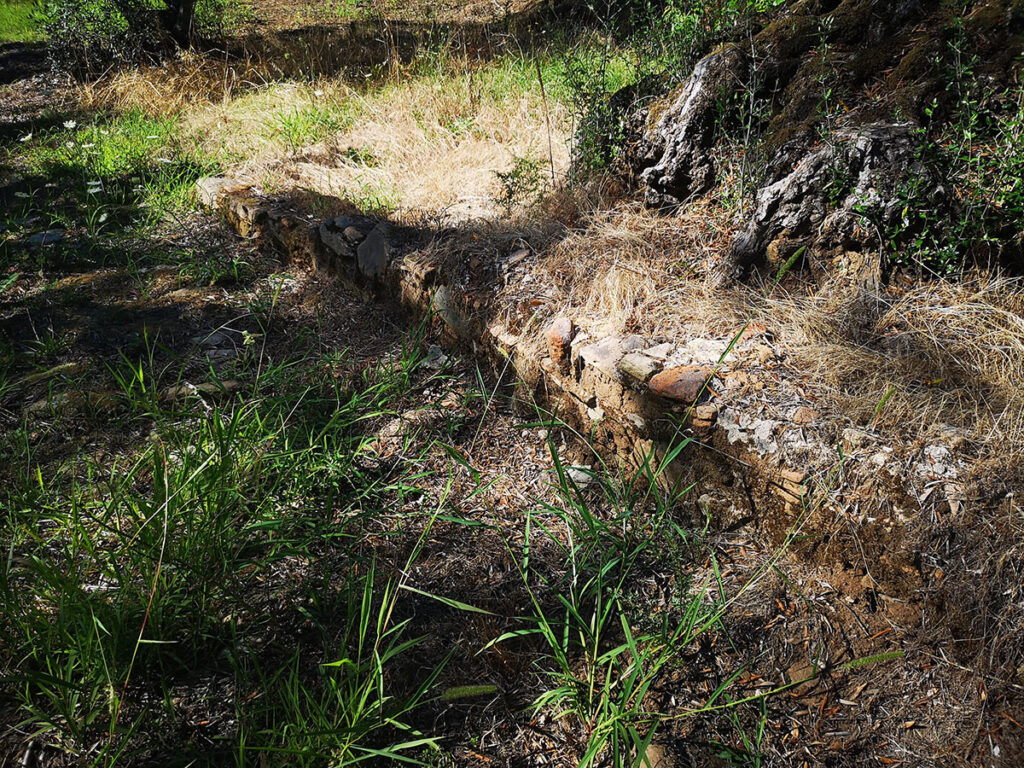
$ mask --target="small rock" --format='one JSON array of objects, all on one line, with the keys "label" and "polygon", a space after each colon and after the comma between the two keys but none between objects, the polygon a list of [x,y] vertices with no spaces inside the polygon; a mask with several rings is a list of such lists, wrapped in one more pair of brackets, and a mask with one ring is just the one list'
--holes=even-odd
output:
[{"label": "small rock", "polygon": [[568,370],[570,357],[571,345],[576,330],[572,321],[567,316],[559,316],[551,324],[545,332],[549,357],[554,361],[563,372]]},{"label": "small rock", "polygon": [[458,306],[459,298],[455,292],[447,286],[440,286],[435,292],[432,302],[432,309],[441,319],[453,334],[458,338],[465,338],[469,331],[469,322],[463,310]]},{"label": "small rock", "polygon": [[699,366],[683,366],[665,370],[655,375],[648,384],[649,391],[653,394],[663,398],[680,402],[693,403],[703,391],[710,376],[710,371],[706,368]]},{"label": "small rock", "polygon": [[724,357],[729,349],[729,341],[723,340],[693,339],[686,344],[685,348],[690,354],[695,362],[706,365],[717,365]]},{"label": "small rock", "polygon": [[654,743],[650,743],[646,749],[642,764],[643,768],[674,768],[676,762],[664,746]]},{"label": "small rock", "polygon": [[65,232],[63,229],[51,229],[46,231],[34,234],[26,240],[29,245],[48,245],[57,243],[63,240]]},{"label": "small rock", "polygon": [[357,263],[361,272],[368,277],[378,279],[384,275],[389,262],[389,251],[386,237],[379,224],[366,237],[357,249]]},{"label": "small rock", "polygon": [[780,476],[784,481],[798,485],[803,484],[807,477],[806,472],[801,470],[794,470],[786,468],[782,468],[780,471]]},{"label": "small rock", "polygon": [[54,393],[48,397],[37,400],[26,407],[26,412],[30,414],[37,414],[49,412],[53,413],[57,413],[63,410],[67,405],[75,406],[74,398],[69,397],[68,393]]},{"label": "small rock", "polygon": [[514,267],[526,259],[531,254],[528,248],[520,248],[513,253],[508,259],[505,264],[506,268]]},{"label": "small rock", "polygon": [[617,378],[618,374],[617,365],[623,356],[622,341],[617,337],[612,336],[600,340],[594,343],[579,348],[579,356],[585,366],[591,366]]},{"label": "small rock", "polygon": [[623,357],[619,362],[617,367],[622,373],[643,384],[647,382],[661,367],[660,363],[645,354],[636,352],[630,352]]},{"label": "small rock", "polygon": [[625,418],[638,430],[645,430],[647,425],[645,420],[637,414],[633,413],[627,413]]},{"label": "small rock", "polygon": [[869,433],[855,428],[845,428],[842,433],[843,442],[848,449],[853,450],[857,449],[863,446],[870,437]]},{"label": "small rock", "polygon": [[759,344],[754,349],[754,353],[759,363],[764,365],[771,361],[775,356],[774,350],[770,345],[764,344]]},{"label": "small rock", "polygon": [[819,414],[814,410],[807,406],[800,406],[795,411],[792,418],[793,422],[799,425],[808,425],[812,423],[818,418]]},{"label": "small rock", "polygon": [[736,346],[740,346],[758,337],[770,337],[766,327],[763,323],[757,322],[750,322],[740,330],[737,330],[738,336]]},{"label": "small rock", "polygon": [[240,389],[241,385],[237,380],[225,380],[220,382],[205,382],[195,385],[187,382],[169,387],[161,393],[161,399],[169,403],[194,394],[209,396],[232,394]]},{"label": "small rock", "polygon": [[436,345],[430,345],[428,351],[421,364],[424,367],[433,370],[439,370],[448,364],[450,358]]},{"label": "small rock", "polygon": [[633,334],[625,337],[621,343],[621,348],[625,351],[629,352],[642,350],[649,342],[648,340],[641,336]]},{"label": "small rock", "polygon": [[84,404],[95,413],[100,414],[109,415],[114,413],[122,407],[122,399],[117,393],[109,392],[88,392],[85,397]]},{"label": "small rock", "polygon": [[718,407],[711,404],[703,404],[695,407],[691,417],[691,425],[697,428],[707,428],[713,426],[718,416]]},{"label": "small rock", "polygon": [[216,347],[225,345],[231,342],[231,338],[226,334],[220,331],[214,331],[208,335],[192,337],[191,341],[204,347]]},{"label": "small rock", "polygon": [[674,350],[674,345],[670,343],[662,343],[644,350],[644,354],[657,360],[664,361],[667,357],[671,355]]},{"label": "small rock", "polygon": [[520,341],[520,337],[509,332],[505,325],[499,324],[494,324],[489,327],[490,334],[503,346],[507,348],[515,347]]},{"label": "small rock", "polygon": [[367,236],[360,230],[354,226],[349,225],[345,227],[342,233],[346,240],[351,244],[356,245],[362,242]]},{"label": "small rock", "polygon": [[580,466],[570,466],[565,469],[565,476],[577,486],[582,488],[595,482],[591,465],[582,465]]},{"label": "small rock", "polygon": [[794,686],[791,690],[794,695],[806,695],[818,684],[819,674],[815,666],[806,660],[798,660],[788,668],[787,675],[789,684]]}]

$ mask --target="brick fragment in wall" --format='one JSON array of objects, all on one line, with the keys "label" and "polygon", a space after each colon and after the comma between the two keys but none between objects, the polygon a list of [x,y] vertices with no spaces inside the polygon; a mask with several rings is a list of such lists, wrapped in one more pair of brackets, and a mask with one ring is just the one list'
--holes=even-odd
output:
[{"label": "brick fragment in wall", "polygon": [[566,372],[570,367],[571,345],[577,329],[571,319],[565,316],[559,316],[549,325],[544,334],[549,357],[561,371]]}]

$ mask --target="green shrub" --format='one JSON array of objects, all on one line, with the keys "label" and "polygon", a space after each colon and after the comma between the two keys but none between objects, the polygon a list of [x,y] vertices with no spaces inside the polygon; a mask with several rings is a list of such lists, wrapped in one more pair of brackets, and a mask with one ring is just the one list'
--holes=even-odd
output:
[{"label": "green shrub", "polygon": [[512,165],[507,172],[494,172],[501,187],[501,193],[495,200],[505,208],[506,213],[510,216],[517,205],[529,205],[537,201],[543,192],[544,178],[543,164],[538,160],[525,156],[514,155]]},{"label": "green shrub", "polygon": [[57,69],[81,75],[95,74],[106,68],[153,59],[165,45],[165,38],[157,22],[156,7],[150,0],[42,0],[40,8],[43,28],[52,42],[50,55]]},{"label": "green shrub", "polygon": [[[40,25],[52,42],[50,55],[56,68],[82,76],[94,75],[113,67],[157,61],[178,45],[201,39],[219,38],[225,34],[227,22],[245,17],[237,0],[194,0],[194,4],[185,1],[182,14],[176,13],[177,5],[163,0],[41,0],[39,8]],[[179,29],[181,18],[191,19],[189,29]]]},{"label": "green shrub", "polygon": [[886,230],[887,247],[895,264],[916,266],[941,275],[957,274],[966,264],[1001,264],[1019,269],[1024,248],[1024,86],[1017,84],[1008,87],[989,84],[977,76],[978,58],[967,53],[971,42],[962,29],[956,29],[945,56],[934,61],[936,74],[945,80],[945,103],[937,99],[925,110],[926,124],[919,129],[920,144],[915,171],[897,188],[897,197],[902,203],[901,217]]}]

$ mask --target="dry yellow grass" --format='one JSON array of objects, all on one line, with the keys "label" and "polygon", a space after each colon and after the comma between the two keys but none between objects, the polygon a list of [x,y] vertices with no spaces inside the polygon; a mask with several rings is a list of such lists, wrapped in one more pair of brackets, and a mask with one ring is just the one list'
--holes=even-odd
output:
[{"label": "dry yellow grass", "polygon": [[538,87],[528,90],[502,90],[491,76],[495,68],[518,65],[510,57],[487,63],[449,58],[419,74],[396,74],[379,82],[359,84],[346,75],[307,82],[291,80],[264,82],[256,64],[187,54],[167,66],[126,71],[84,87],[82,101],[88,107],[138,108],[153,114],[179,113],[185,134],[206,153],[224,160],[225,172],[274,193],[297,189],[348,199],[360,207],[420,218],[427,216],[451,222],[499,213],[493,201],[499,190],[495,172],[507,170],[517,156],[532,158],[562,177],[569,164],[569,119],[565,105],[541,98]]},{"label": "dry yellow grass", "polygon": [[[1024,282],[982,273],[959,282],[927,281],[903,283],[872,293],[840,276],[822,287],[795,278],[781,285],[722,285],[722,259],[733,228],[728,211],[713,202],[699,203],[678,216],[663,216],[630,201],[600,205],[544,247],[533,273],[539,290],[559,312],[567,312],[592,335],[635,333],[675,340],[730,337],[747,320],[763,323],[774,335],[777,348],[792,369],[806,379],[823,412],[831,414],[838,424],[867,424],[896,440],[910,441],[951,427],[986,454],[1012,456],[1024,435],[1024,295]],[[505,321],[515,327],[513,301],[507,301]]]},{"label": "dry yellow grass", "polygon": [[[529,157],[548,164],[548,135],[542,100],[530,94],[512,95],[502,102],[480,93],[471,76],[456,77],[441,82],[431,78],[399,83],[370,94],[351,94],[357,115],[351,127],[331,135],[312,146],[298,149],[268,163],[261,159],[241,167],[250,177],[265,174],[266,183],[279,187],[300,186],[323,194],[350,199],[357,203],[376,194],[390,195],[399,215],[430,216],[449,222],[497,214],[494,198],[498,192],[495,172],[507,170],[515,157]],[[565,109],[559,104],[548,104],[552,120],[551,144],[556,175],[563,175],[569,163]],[[329,84],[321,88],[327,98]]]}]

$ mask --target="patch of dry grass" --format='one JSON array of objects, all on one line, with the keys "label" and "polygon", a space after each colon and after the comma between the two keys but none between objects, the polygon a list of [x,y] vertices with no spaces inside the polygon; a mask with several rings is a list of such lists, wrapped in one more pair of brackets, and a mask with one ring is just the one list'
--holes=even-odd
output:
[{"label": "patch of dry grass", "polygon": [[936,281],[901,282],[872,293],[841,276],[821,287],[794,275],[779,285],[725,285],[721,279],[723,256],[733,230],[729,211],[712,202],[696,203],[680,216],[663,216],[631,201],[603,202],[577,218],[567,231],[544,247],[533,271],[541,293],[593,335],[637,333],[681,342],[694,338],[728,338],[748,319],[767,326],[787,367],[805,379],[823,409],[841,425],[868,426],[894,439],[909,441],[951,428],[985,454],[998,454],[1024,442],[1024,395],[1018,383],[1024,378],[1024,282],[984,273],[959,282]]},{"label": "patch of dry grass", "polygon": [[[771,299],[768,311],[778,327],[787,329],[798,365],[829,394],[835,411],[863,424],[873,420],[875,427],[907,439],[934,429],[954,427],[978,444],[994,451],[1019,444],[1024,436],[1024,399],[1018,383],[1024,372],[1024,285],[1019,281],[984,275],[959,283],[930,281],[867,295],[839,285],[827,286],[814,295],[794,295]],[[886,402],[875,416],[881,397]]]},{"label": "patch of dry grass", "polygon": [[83,106],[122,110],[138,107],[149,113],[178,113],[185,131],[205,154],[222,159],[226,173],[276,193],[297,189],[348,199],[360,208],[456,221],[497,214],[494,198],[500,192],[495,172],[507,170],[517,157],[531,158],[563,177],[569,162],[569,117],[566,105],[542,97],[535,75],[531,83],[530,61],[519,54],[509,54],[488,62],[445,56],[413,63],[411,71],[397,72],[380,80],[357,82],[348,74],[306,82],[293,80],[267,81],[257,63],[188,54],[165,67],[143,68],[118,73],[83,88]]},{"label": "patch of dry grass", "polygon": [[[276,187],[298,186],[359,203],[380,190],[393,194],[395,206],[401,213],[436,216],[447,222],[496,215],[494,201],[498,188],[495,173],[509,168],[516,157],[528,157],[549,165],[548,132],[543,101],[533,93],[508,93],[503,99],[489,92],[469,64],[463,71],[442,78],[428,77],[398,82],[368,93],[353,93],[349,97],[353,113],[351,127],[330,135],[322,141],[269,162],[257,160],[240,168],[248,175],[265,174],[266,182]],[[568,166],[568,119],[563,105],[547,103],[553,129],[550,137],[556,175],[563,176]],[[332,84],[325,84],[320,90],[328,98]]]},{"label": "patch of dry grass", "polygon": [[175,59],[158,66],[143,66],[115,71],[104,77],[77,85],[75,93],[77,99],[83,108],[119,111],[139,109],[149,114],[167,115],[186,111],[198,105],[229,102],[235,95],[268,83],[254,60],[205,55],[184,51]]}]

